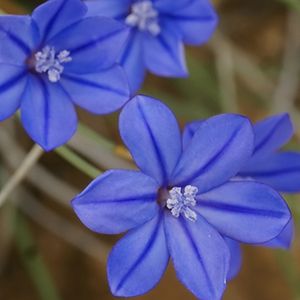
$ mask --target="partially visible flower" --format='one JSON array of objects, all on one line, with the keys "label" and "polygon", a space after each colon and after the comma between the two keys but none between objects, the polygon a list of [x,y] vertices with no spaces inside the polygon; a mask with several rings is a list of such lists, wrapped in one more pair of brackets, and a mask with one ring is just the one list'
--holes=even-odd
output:
[{"label": "partially visible flower", "polygon": [[224,290],[228,273],[230,254],[223,236],[249,243],[262,243],[278,235],[290,219],[290,213],[286,204],[277,192],[264,184],[248,181],[229,181],[251,156],[253,148],[253,131],[250,122],[242,116],[229,114],[213,117],[204,122],[194,136],[188,147],[182,150],[182,139],[177,122],[171,111],[160,102],[144,96],[137,96],[125,106],[120,116],[120,130],[121,136],[141,171],[113,170],[106,172],[95,180],[80,194],[72,202],[73,208],[80,219],[87,227],[96,232],[110,234],[116,234],[129,230],[128,234],[114,247],[109,257],[107,270],[110,286],[114,295],[127,297],[140,295],[152,289],[159,281],[167,266],[171,255],[178,278],[195,296],[204,300],[219,300]]},{"label": "partially visible flower", "polygon": [[[255,124],[254,125],[254,150],[251,157],[241,169],[234,180],[250,180],[264,183],[271,186],[279,192],[288,193],[293,193],[300,192],[300,153],[292,151],[284,151],[280,150],[292,137],[294,133],[293,125],[288,114],[284,113],[269,117]],[[280,234],[279,236],[267,243],[262,244],[261,246],[285,248],[289,248],[292,242],[294,235],[294,230],[293,221],[291,220]],[[204,121],[190,123],[184,130],[183,141],[184,147],[188,147],[189,142],[191,142],[193,136]],[[239,246],[233,245],[236,241],[230,241],[234,253],[231,257],[237,257],[241,256]],[[238,262],[233,262],[233,269],[238,270]],[[231,272],[235,274],[238,272]]]},{"label": "partially visible flower", "polygon": [[123,70],[115,63],[128,36],[128,30],[125,26],[114,20],[102,17],[86,17],[87,7],[79,0],[53,0],[45,3],[34,10],[32,16],[19,16],[9,15],[0,17],[0,121],[12,116],[20,107],[21,111],[21,117],[24,127],[33,140],[39,144],[46,150],[50,150],[67,142],[76,131],[77,123],[77,118],[74,106],[76,104],[93,113],[104,114],[112,112],[120,108],[129,99],[129,88]]},{"label": "partially visible flower", "polygon": [[94,16],[99,15],[112,17],[124,23],[131,28],[131,33],[123,52],[119,60],[124,67],[129,77],[132,90],[135,91],[141,87],[147,70],[159,76],[176,77],[184,77],[188,74],[185,61],[183,44],[196,45],[200,45],[206,42],[211,36],[214,31],[217,24],[217,16],[213,8],[208,0],[97,0],[84,0],[89,9],[89,14]]}]

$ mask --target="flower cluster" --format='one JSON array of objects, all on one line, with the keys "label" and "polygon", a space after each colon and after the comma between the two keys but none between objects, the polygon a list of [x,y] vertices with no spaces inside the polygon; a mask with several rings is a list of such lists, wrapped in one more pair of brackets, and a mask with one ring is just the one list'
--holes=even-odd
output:
[{"label": "flower cluster", "polygon": [[85,0],[89,10],[89,15],[94,16],[108,16],[120,21],[125,24],[130,28],[130,36],[118,60],[125,69],[128,76],[131,88],[134,91],[138,90],[142,84],[147,70],[157,75],[171,77],[186,77],[188,74],[185,62],[183,43],[191,45],[200,45],[206,42],[211,36],[214,31],[218,21],[217,15],[208,0],[111,0]]},{"label": "flower cluster", "polygon": [[[300,192],[300,155],[298,152],[286,151],[279,151],[281,147],[285,145],[291,138],[294,132],[292,122],[287,114],[280,114],[265,119],[253,125],[254,135],[254,149],[251,157],[242,167],[235,177],[230,180],[234,181],[245,180],[261,182],[273,187],[278,191],[288,193]],[[292,242],[294,232],[293,221],[291,220],[279,235],[275,238],[263,244],[263,246],[270,247],[289,248]],[[232,263],[231,266],[231,278],[236,275],[240,268],[241,262],[241,249],[236,241],[225,238],[231,250]],[[183,135],[183,144],[185,148],[188,145],[196,131],[200,128],[203,121],[197,121],[186,126]]]},{"label": "flower cluster", "polygon": [[210,38],[217,24],[217,15],[208,0],[49,0],[34,10],[31,16],[0,16],[0,120],[6,120],[20,108],[22,124],[29,135],[46,150],[51,150],[67,142],[75,132],[77,125],[75,104],[95,114],[107,114],[122,108],[119,120],[119,132],[139,170],[111,170],[98,177],[81,193],[72,200],[72,207],[82,223],[93,231],[106,234],[128,233],[116,244],[109,257],[107,271],[111,292],[117,296],[128,297],[140,295],[150,290],[159,282],[171,258],[179,280],[198,298],[204,300],[220,300],[228,281],[238,273],[241,263],[240,243],[286,248],[290,246],[293,236],[293,223],[289,209],[280,192],[300,192],[300,153],[279,150],[293,136],[293,126],[287,114],[275,115],[253,125],[246,117],[236,114],[224,114],[187,124],[182,134],[173,113],[161,101],[145,96],[129,97],[142,86],[147,70],[161,76],[187,76],[183,44],[201,45]]},{"label": "flower cluster", "polygon": [[124,72],[116,62],[128,36],[128,29],[119,22],[103,17],[87,17],[87,6],[80,0],[55,0],[47,2],[36,9],[31,16],[0,16],[0,36],[1,40],[0,55],[0,121],[8,118],[20,108],[22,122],[29,135],[46,150],[50,150],[67,142],[76,131],[77,120],[74,104],[78,105],[92,113],[105,114],[118,110],[129,99],[129,89],[127,80]]},{"label": "flower cluster", "polygon": [[143,96],[137,96],[126,105],[121,114],[119,128],[123,140],[141,171],[112,170],[107,172],[95,180],[79,195],[72,202],[73,207],[78,216],[87,227],[96,232],[115,234],[130,230],[128,234],[114,247],[108,261],[108,276],[112,292],[118,296],[135,296],[146,292],[158,283],[171,257],[178,276],[188,289],[200,299],[220,299],[226,285],[226,280],[231,277],[230,251],[223,236],[235,241],[257,244],[266,242],[278,236],[288,223],[291,217],[287,205],[278,193],[267,185],[253,180],[245,179],[233,180],[242,168],[252,157],[254,146],[254,134],[251,124],[246,118],[239,115],[227,114],[216,116],[202,122],[188,142],[182,144],[182,138],[175,118],[170,110],[159,101]]}]

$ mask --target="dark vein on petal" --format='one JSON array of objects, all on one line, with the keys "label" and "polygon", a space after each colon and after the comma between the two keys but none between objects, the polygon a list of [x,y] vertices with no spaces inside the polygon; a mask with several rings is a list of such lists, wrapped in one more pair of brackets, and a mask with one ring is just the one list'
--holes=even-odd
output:
[{"label": "dark vein on petal", "polygon": [[117,87],[112,87],[105,85],[99,83],[93,82],[89,80],[81,78],[68,74],[63,74],[63,78],[66,80],[73,81],[79,84],[89,86],[91,87],[109,91],[117,94],[121,96],[127,97],[128,96],[127,92],[121,90],[116,88]]},{"label": "dark vein on petal", "polygon": [[48,145],[49,133],[49,92],[47,88],[46,84],[43,80],[43,79],[38,76],[34,77],[37,78],[38,82],[40,83],[43,96],[44,103],[43,109],[44,109],[43,113],[44,117],[43,132],[44,141],[45,145]]},{"label": "dark vein on petal", "polygon": [[130,33],[130,35],[127,42],[126,46],[124,48],[123,53],[120,60],[120,64],[123,65],[124,65],[124,64],[128,57],[132,49],[134,42],[133,44],[134,40],[135,34],[134,30],[131,30]]},{"label": "dark vein on petal", "polygon": [[276,130],[280,127],[282,120],[282,118],[280,118],[276,124],[272,127],[270,131],[263,139],[258,145],[256,145],[253,153],[255,153],[259,151],[264,146],[265,146],[272,137],[276,132]]},{"label": "dark vein on petal", "polygon": [[265,209],[259,209],[241,206],[239,205],[233,205],[212,200],[202,200],[198,201],[198,207],[204,207],[214,209],[221,211],[227,211],[233,213],[245,214],[250,215],[254,215],[264,217],[268,217],[276,218],[280,219],[281,218],[286,214],[278,211],[273,211]]},{"label": "dark vein on petal", "polygon": [[276,170],[264,171],[257,171],[243,172],[238,174],[239,176],[246,177],[266,177],[271,176],[269,177],[275,176],[282,175],[285,173],[291,173],[300,172],[300,167],[295,167],[291,168],[281,169]]},{"label": "dark vein on petal", "polygon": [[113,17],[113,18],[119,21],[120,21],[126,18],[128,14],[129,13],[122,13],[120,14]]},{"label": "dark vein on petal", "polygon": [[64,0],[60,6],[58,8],[55,13],[49,21],[45,28],[44,33],[43,41],[45,41],[49,35],[50,32],[53,26],[55,21],[58,17],[61,12],[62,12],[64,7],[68,1],[69,0]]},{"label": "dark vein on petal", "polygon": [[207,281],[208,285],[212,295],[214,295],[214,290],[212,282],[209,276],[209,274],[205,266],[200,253],[199,252],[196,244],[185,223],[185,221],[181,218],[180,217],[180,222],[188,240],[198,259],[199,263],[200,263]]},{"label": "dark vein on petal", "polygon": [[210,16],[192,16],[176,15],[164,13],[162,15],[163,17],[177,21],[190,22],[207,22],[212,21],[215,19]]},{"label": "dark vein on petal", "polygon": [[103,40],[111,38],[116,35],[117,35],[126,29],[123,28],[109,33],[103,36],[96,39],[94,39],[81,45],[77,46],[76,48],[70,49],[69,50],[73,56],[76,52],[76,54],[81,51],[85,50],[94,46],[99,43],[105,41]]},{"label": "dark vein on petal", "polygon": [[207,172],[209,168],[210,168],[217,162],[219,158],[227,152],[231,144],[234,140],[237,135],[242,128],[240,127],[236,130],[235,130],[228,140],[214,156],[209,160],[206,163],[201,169],[197,171],[182,182],[181,181],[181,185],[185,185],[188,184],[205,172]]},{"label": "dark vein on petal", "polygon": [[[80,203],[76,203],[80,205],[99,204],[112,204],[119,203],[134,202],[138,201],[139,202],[146,202],[155,201],[155,200],[157,196],[156,194],[149,194],[147,195],[135,196],[135,195],[125,198],[114,199],[98,200],[88,200],[90,201],[81,200],[84,202]],[[78,197],[75,201],[75,202],[82,199],[86,197],[86,195],[81,196],[83,197]]]},{"label": "dark vein on petal", "polygon": [[185,133],[186,134],[185,139],[185,147],[190,143],[195,133],[195,130],[192,129],[191,126],[187,126],[185,130],[186,130]]},{"label": "dark vein on petal", "polygon": [[137,106],[142,118],[145,122],[144,123],[146,127],[146,129],[152,142],[151,144],[153,147],[154,152],[155,154],[159,169],[161,170],[162,175],[163,179],[162,177],[163,184],[165,184],[167,183],[167,179],[166,164],[163,156],[164,155],[160,156],[161,151],[160,150],[157,142],[151,128],[150,129],[149,123],[140,103],[138,103]]},{"label": "dark vein on petal", "polygon": [[[177,11],[182,10],[192,4],[195,0],[190,0],[188,1],[187,1],[181,4],[180,5],[176,10]],[[158,2],[162,0],[153,0],[154,4],[156,3],[154,2]]]},{"label": "dark vein on petal", "polygon": [[173,50],[168,44],[161,34],[156,37],[162,46],[174,61],[177,63],[177,58],[176,54],[174,54],[172,50]]},{"label": "dark vein on petal", "polygon": [[0,30],[4,32],[4,33],[8,35],[12,42],[20,48],[21,48],[24,53],[24,54],[29,55],[31,52],[31,50],[29,46],[24,42],[16,35],[9,31],[5,30],[5,28],[1,27],[0,26]]},{"label": "dark vein on petal", "polygon": [[2,93],[6,91],[10,88],[16,84],[22,79],[24,78],[28,71],[24,70],[4,83],[0,85],[0,93]]},{"label": "dark vein on petal", "polygon": [[120,281],[116,288],[116,291],[119,291],[124,285],[129,276],[130,276],[147,255],[150,251],[153,246],[154,245],[157,238],[157,234],[159,230],[162,217],[158,217],[158,220],[154,230],[147,243],[145,247],[140,255],[135,262],[131,267],[125,274]]}]

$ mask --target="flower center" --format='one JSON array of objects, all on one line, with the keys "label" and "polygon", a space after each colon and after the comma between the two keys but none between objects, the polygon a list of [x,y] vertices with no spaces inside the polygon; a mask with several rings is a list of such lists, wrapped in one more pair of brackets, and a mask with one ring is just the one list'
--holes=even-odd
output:
[{"label": "flower center", "polygon": [[198,192],[198,188],[194,186],[188,185],[184,187],[184,191],[181,187],[173,187],[169,192],[169,196],[166,203],[167,208],[171,210],[172,215],[177,218],[181,215],[182,215],[187,219],[193,222],[197,221],[197,215],[195,211],[190,208],[196,206],[196,200],[195,198]]},{"label": "flower center", "polygon": [[126,24],[133,27],[137,27],[140,31],[147,31],[154,36],[157,36],[161,31],[158,20],[158,12],[153,6],[153,5],[152,1],[148,0],[140,0],[138,1],[132,5],[132,9],[131,14],[128,15],[125,21]]},{"label": "flower center", "polygon": [[54,47],[47,46],[42,49],[42,50],[34,54],[35,61],[34,65],[35,69],[38,73],[47,73],[49,81],[53,82],[54,83],[59,81],[63,72],[64,68],[63,64],[72,61],[72,57],[70,56],[70,52],[66,50],[61,51],[57,54]]}]

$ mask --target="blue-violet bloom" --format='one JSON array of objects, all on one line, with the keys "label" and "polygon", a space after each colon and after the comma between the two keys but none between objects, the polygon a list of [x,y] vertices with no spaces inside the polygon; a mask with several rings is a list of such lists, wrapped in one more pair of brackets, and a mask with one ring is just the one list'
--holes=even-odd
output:
[{"label": "blue-violet bloom", "polygon": [[114,295],[127,297],[140,295],[150,290],[158,283],[166,268],[171,256],[177,274],[181,282],[197,297],[203,300],[220,300],[225,287],[229,269],[230,252],[222,236],[248,243],[261,243],[271,239],[278,235],[290,220],[290,212],[285,202],[277,192],[266,185],[250,181],[230,181],[250,157],[253,149],[253,129],[248,119],[239,115],[227,114],[216,116],[205,121],[195,134],[188,146],[182,150],[182,139],[176,119],[170,110],[159,101],[143,96],[137,96],[128,102],[121,113],[119,126],[122,139],[130,151],[140,171],[118,170],[107,171],[96,179],[80,194],[72,202],[73,208],[80,219],[87,227],[98,233],[117,234],[130,230],[116,245],[109,256],[107,270],[110,287]]},{"label": "blue-violet bloom", "polygon": [[[293,125],[288,114],[284,113],[269,117],[253,125],[254,129],[254,149],[251,157],[241,169],[234,180],[250,180],[264,183],[283,193],[293,193],[300,192],[300,153],[292,151],[284,151],[280,150],[292,137],[294,133]],[[274,239],[261,245],[263,246],[288,249],[291,245],[294,235],[294,230],[293,221],[291,220],[280,234]],[[241,264],[241,252],[239,244],[234,240],[226,239],[232,251],[231,277],[234,277],[239,271]],[[203,121],[198,121],[187,125],[184,131],[183,140],[184,147],[187,147],[193,136]]]},{"label": "blue-violet bloom", "polygon": [[70,139],[76,130],[77,124],[77,117],[74,104],[78,105],[92,113],[105,114],[118,110],[129,98],[129,88],[125,73],[116,62],[128,37],[129,31],[124,25],[112,19],[104,17],[86,17],[87,9],[86,5],[80,0],[52,0],[46,2],[35,9],[31,16],[21,16],[9,15],[0,17],[0,121],[10,117],[20,108],[21,112],[21,119],[24,127],[33,140],[39,144],[47,151],[63,144]]},{"label": "blue-violet bloom", "polygon": [[208,0],[101,0],[86,0],[85,2],[89,9],[89,16],[102,15],[112,17],[124,23],[131,29],[129,38],[119,59],[122,66],[124,66],[128,76],[132,91],[138,90],[143,82],[147,70],[156,75],[170,77],[186,77],[188,74],[186,66],[183,44],[196,45],[200,45],[208,41],[214,31],[218,21],[216,13]]}]

